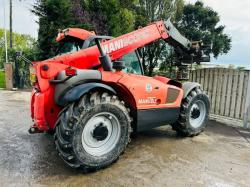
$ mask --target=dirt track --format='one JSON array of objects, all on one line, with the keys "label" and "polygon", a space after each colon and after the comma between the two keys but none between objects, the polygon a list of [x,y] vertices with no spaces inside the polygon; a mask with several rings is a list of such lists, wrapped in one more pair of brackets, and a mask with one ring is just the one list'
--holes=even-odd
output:
[{"label": "dirt track", "polygon": [[134,139],[118,162],[106,169],[90,174],[82,174],[77,171],[68,168],[58,156],[54,148],[53,139],[51,135],[46,134],[28,135],[27,130],[31,123],[29,115],[29,93],[25,92],[12,92],[0,90],[0,176],[1,186],[111,186],[219,186],[249,186],[250,182],[250,131],[230,127],[211,121],[209,122],[207,130],[199,136],[192,138],[179,138],[170,128],[165,127],[140,134]]}]

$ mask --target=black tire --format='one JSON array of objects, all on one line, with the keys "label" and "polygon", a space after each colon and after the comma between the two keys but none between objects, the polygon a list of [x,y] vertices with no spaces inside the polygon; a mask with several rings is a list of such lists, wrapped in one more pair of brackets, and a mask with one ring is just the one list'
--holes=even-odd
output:
[{"label": "black tire", "polygon": [[[198,87],[197,87],[190,92],[187,97],[183,99],[180,110],[180,114],[178,120],[174,123],[172,125],[173,130],[174,130],[180,135],[185,136],[189,136],[189,137],[197,135],[203,131],[205,129],[207,120],[208,120],[210,107],[210,102],[208,96]],[[199,118],[201,114],[203,115],[201,119],[195,126],[192,120],[196,119],[200,119]],[[194,105],[198,106],[197,103],[204,103],[200,106],[205,106],[203,107],[198,108],[198,113]],[[205,113],[204,116],[202,112],[206,112]],[[194,110],[196,110],[196,113],[194,113]],[[199,111],[199,110],[203,110],[203,111]]]},{"label": "black tire", "polygon": [[[82,97],[80,101],[71,104],[64,109],[60,114],[56,128],[55,133],[55,140],[56,148],[59,153],[60,157],[64,160],[66,164],[73,168],[78,168],[82,169],[86,172],[93,171],[106,167],[115,162],[124,151],[126,147],[130,140],[130,134],[132,130],[131,125],[131,120],[127,109],[124,105],[124,102],[119,100],[116,96],[112,96],[107,93],[96,92],[86,94]],[[88,126],[84,128],[87,124],[91,124],[91,120],[94,121],[96,115],[106,115],[105,111],[114,116],[112,120],[115,120],[117,128],[121,130],[116,132],[120,132],[119,135],[111,135],[117,138],[117,141],[110,151],[102,155],[96,155],[90,151],[93,148],[85,149],[84,147],[85,143],[82,139],[86,138],[81,134],[89,131]],[[96,130],[97,128],[105,126],[106,125],[101,124],[99,125],[93,125]],[[107,133],[104,135],[106,139],[109,139]],[[91,131],[92,139],[95,132]],[[97,142],[105,140],[94,139]],[[111,117],[109,123],[112,124]],[[104,132],[102,128],[99,132]],[[97,150],[94,147],[93,150]],[[116,122],[118,119],[119,123]],[[106,128],[105,133],[108,128]],[[109,120],[107,117],[107,121]]]}]

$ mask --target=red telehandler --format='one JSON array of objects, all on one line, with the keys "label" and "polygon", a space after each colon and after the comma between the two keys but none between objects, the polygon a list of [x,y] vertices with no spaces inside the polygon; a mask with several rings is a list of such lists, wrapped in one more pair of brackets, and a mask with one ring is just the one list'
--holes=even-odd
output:
[{"label": "red telehandler", "polygon": [[199,63],[203,60],[203,47],[201,42],[191,42],[179,33],[171,22],[168,20],[155,22],[145,27],[124,35],[114,38],[107,36],[98,36],[91,32],[81,29],[71,28],[61,31],[58,35],[57,40],[60,44],[57,54],[54,58],[39,62],[34,62],[31,71],[31,79],[33,83],[33,88],[31,100],[31,113],[34,124],[28,131],[32,133],[54,131],[55,145],[60,157],[71,167],[84,169],[86,171],[96,170],[107,166],[116,161],[123,152],[130,141],[130,135],[132,131],[138,132],[154,128],[163,125],[170,124],[175,131],[184,136],[195,136],[204,130],[209,115],[210,103],[208,96],[201,90],[201,86],[197,83],[191,82],[181,83],[161,76],[151,77],[144,76],[138,52],[139,48],[161,39],[174,47],[176,55],[180,62],[190,63],[194,62]]}]

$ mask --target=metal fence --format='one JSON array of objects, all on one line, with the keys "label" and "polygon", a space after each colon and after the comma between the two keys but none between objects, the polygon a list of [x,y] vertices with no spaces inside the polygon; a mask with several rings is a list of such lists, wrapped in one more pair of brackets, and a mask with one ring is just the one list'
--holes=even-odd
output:
[{"label": "metal fence", "polygon": [[191,71],[190,78],[191,81],[197,82],[201,84],[203,89],[209,96],[211,103],[211,114],[237,119],[243,120],[244,127],[247,127],[250,119],[250,70],[243,70],[220,68],[207,68],[205,69],[200,69]]}]

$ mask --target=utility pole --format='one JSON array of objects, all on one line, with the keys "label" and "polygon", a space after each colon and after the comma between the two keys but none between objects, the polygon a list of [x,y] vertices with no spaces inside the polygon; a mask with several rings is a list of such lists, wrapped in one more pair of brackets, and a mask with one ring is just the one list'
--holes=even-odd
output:
[{"label": "utility pole", "polygon": [[10,0],[9,4],[10,2],[9,6],[10,5],[9,9],[10,7],[10,48],[14,47],[13,46],[13,40],[12,27],[12,0]]},{"label": "utility pole", "polygon": [[5,39],[5,53],[6,63],[4,65],[5,71],[5,75],[6,89],[11,90],[13,89],[13,71],[12,64],[10,63],[8,63],[8,45],[7,34],[6,25],[6,21],[5,0],[3,0],[4,18],[4,29],[5,33],[4,31]]},{"label": "utility pole", "polygon": [[6,23],[6,17],[5,4],[5,0],[3,0],[3,7],[4,11],[3,9],[4,13],[4,31],[5,45],[5,53],[6,65],[8,62],[8,51],[7,42],[7,38]]}]

